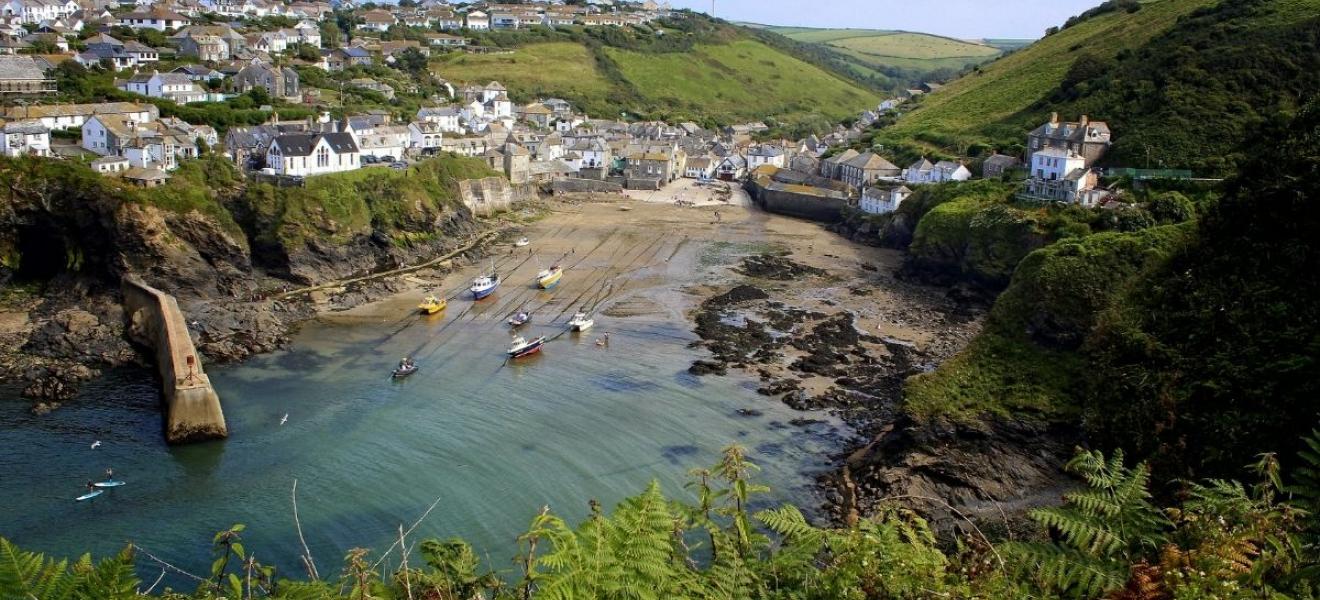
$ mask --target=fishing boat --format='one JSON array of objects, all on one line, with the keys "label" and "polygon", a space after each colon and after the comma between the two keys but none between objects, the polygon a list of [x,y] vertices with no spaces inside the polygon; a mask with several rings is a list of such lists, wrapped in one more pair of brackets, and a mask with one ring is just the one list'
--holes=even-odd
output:
[{"label": "fishing boat", "polygon": [[530,244],[530,240],[526,237],[522,237],[513,244],[517,247],[524,247]]},{"label": "fishing boat", "polygon": [[541,336],[529,341],[520,336],[516,336],[513,340],[508,356],[515,359],[525,357],[540,351],[545,344],[546,338]]},{"label": "fishing boat", "polygon": [[91,491],[75,498],[76,501],[80,502],[93,499],[103,494],[104,490],[100,489],[96,489],[98,490]]},{"label": "fishing boat", "polygon": [[490,274],[476,278],[470,288],[473,295],[474,300],[480,300],[494,293],[500,284],[501,281],[499,275],[494,270],[493,266]]},{"label": "fishing boat", "polygon": [[97,488],[113,488],[123,486],[126,482],[119,480],[109,480],[93,483],[93,486]]},{"label": "fishing boat", "polygon": [[588,315],[584,312],[577,312],[568,323],[571,331],[578,332],[582,332],[591,328],[594,324],[594,320],[588,317]]},{"label": "fishing boat", "polygon": [[540,289],[549,289],[558,284],[563,273],[562,269],[559,265],[555,265],[547,269],[541,270],[537,275],[537,284]]},{"label": "fishing boat", "polygon": [[510,326],[515,328],[523,326],[530,321],[531,315],[525,311],[520,311],[511,317],[507,321]]},{"label": "fishing boat", "polygon": [[418,306],[420,313],[427,315],[432,315],[444,310],[447,306],[447,300],[438,298],[433,295],[429,295]]}]

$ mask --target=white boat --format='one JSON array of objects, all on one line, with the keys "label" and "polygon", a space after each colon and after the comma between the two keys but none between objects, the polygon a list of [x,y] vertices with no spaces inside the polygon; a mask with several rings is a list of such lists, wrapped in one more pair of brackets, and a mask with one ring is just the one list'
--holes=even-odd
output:
[{"label": "white boat", "polygon": [[530,244],[528,237],[523,237],[516,241],[514,245],[517,247],[524,247]]},{"label": "white boat", "polygon": [[540,351],[545,344],[546,338],[541,336],[529,341],[521,336],[516,336],[513,340],[510,350],[507,352],[508,356],[515,359],[525,357]]},{"label": "white boat", "polygon": [[591,328],[594,324],[594,320],[588,317],[585,312],[576,312],[569,322],[569,324],[571,331],[582,332]]}]

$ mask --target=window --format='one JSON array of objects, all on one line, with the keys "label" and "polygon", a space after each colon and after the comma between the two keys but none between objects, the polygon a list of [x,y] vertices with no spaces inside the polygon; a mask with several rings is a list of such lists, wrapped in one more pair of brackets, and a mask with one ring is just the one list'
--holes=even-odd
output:
[{"label": "window", "polygon": [[317,166],[323,168],[329,166],[329,151],[327,147],[323,146],[317,151]]}]

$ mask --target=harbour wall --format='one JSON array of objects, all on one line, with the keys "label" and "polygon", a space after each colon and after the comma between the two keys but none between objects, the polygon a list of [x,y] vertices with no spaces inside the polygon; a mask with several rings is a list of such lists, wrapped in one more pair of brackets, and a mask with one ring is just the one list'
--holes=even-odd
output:
[{"label": "harbour wall", "polygon": [[219,398],[203,369],[188,330],[187,323],[174,298],[136,279],[126,277],[123,282],[124,308],[129,317],[129,333],[136,341],[153,348],[163,387],[162,391],[166,406],[165,429],[166,441],[171,444],[181,444],[227,437],[228,433]]}]

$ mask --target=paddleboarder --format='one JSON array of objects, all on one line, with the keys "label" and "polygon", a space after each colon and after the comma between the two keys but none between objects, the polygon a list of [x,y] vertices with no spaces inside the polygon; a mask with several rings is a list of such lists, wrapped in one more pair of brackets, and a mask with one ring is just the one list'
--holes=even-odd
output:
[{"label": "paddleboarder", "polygon": [[114,479],[113,468],[107,468],[105,472],[105,481],[113,481]]}]

